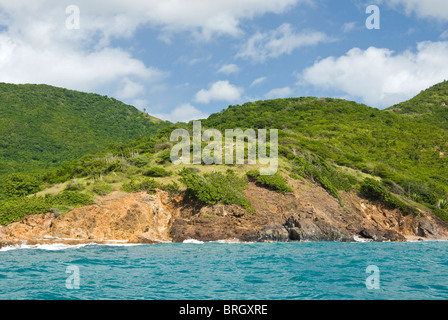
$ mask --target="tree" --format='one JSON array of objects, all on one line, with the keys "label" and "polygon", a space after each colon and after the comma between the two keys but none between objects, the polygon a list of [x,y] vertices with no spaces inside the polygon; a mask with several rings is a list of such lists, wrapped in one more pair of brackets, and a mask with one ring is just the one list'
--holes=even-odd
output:
[{"label": "tree", "polygon": [[40,182],[36,178],[29,175],[19,174],[15,173],[8,176],[4,183],[4,194],[9,197],[17,197],[24,196],[38,192],[40,189]]}]

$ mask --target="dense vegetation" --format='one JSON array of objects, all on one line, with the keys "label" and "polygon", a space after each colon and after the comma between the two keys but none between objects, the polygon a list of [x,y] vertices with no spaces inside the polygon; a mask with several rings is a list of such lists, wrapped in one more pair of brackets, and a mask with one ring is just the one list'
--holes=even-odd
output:
[{"label": "dense vegetation", "polygon": [[[299,167],[292,170],[298,175],[318,182],[337,198],[339,190],[346,190],[359,184],[353,175],[348,175],[337,167],[348,168],[358,172],[381,178],[386,187],[391,188],[401,196],[434,209],[440,201],[446,201],[448,190],[448,175],[446,175],[448,163],[448,133],[439,114],[427,115],[426,120],[384,110],[379,110],[352,102],[337,99],[293,98],[247,103],[241,106],[232,106],[222,112],[211,115],[202,125],[221,129],[238,127],[245,128],[280,128],[280,153]],[[430,95],[440,94],[439,100],[448,100],[448,82],[445,82],[429,90]]]},{"label": "dense vegetation", "polygon": [[18,221],[27,215],[39,213],[53,212],[57,214],[62,214],[72,210],[77,207],[88,205],[93,203],[93,197],[87,194],[74,191],[65,191],[55,196],[49,195],[42,197],[28,197],[12,198],[0,202],[0,225],[6,225],[12,222]]},{"label": "dense vegetation", "polygon": [[120,142],[112,145],[100,152],[93,153],[52,168],[37,170],[27,174],[13,174],[4,179],[3,201],[0,201],[0,224],[6,224],[19,219],[28,213],[38,213],[53,209],[72,207],[79,202],[57,197],[63,193],[73,192],[93,197],[107,194],[114,190],[129,192],[147,191],[152,194],[157,189],[167,190],[172,196],[182,192],[206,205],[218,203],[237,204],[252,212],[252,206],[243,193],[249,181],[284,194],[292,191],[288,181],[292,179],[305,179],[324,188],[343,205],[343,192],[358,192],[362,197],[381,202],[391,208],[397,208],[405,214],[417,214],[420,209],[431,210],[443,219],[448,220],[448,178],[446,174],[448,162],[448,120],[442,116],[446,111],[442,101],[448,100],[448,82],[444,82],[422,93],[415,98],[386,110],[380,110],[352,102],[338,99],[298,98],[259,101],[229,108],[211,116],[202,122],[203,129],[214,128],[221,130],[238,128],[245,129],[279,129],[280,170],[275,176],[260,176],[255,168],[249,165],[173,165],[170,161],[170,150],[175,143],[169,140],[171,132],[178,127],[192,132],[192,124],[165,124],[157,132],[126,143]]},{"label": "dense vegetation", "polygon": [[288,186],[286,179],[278,173],[276,173],[273,175],[260,175],[260,170],[251,170],[246,174],[250,181],[255,182],[258,184],[271,189],[278,192],[282,193],[293,192],[292,188]]},{"label": "dense vegetation", "polygon": [[389,108],[388,111],[411,117],[420,122],[428,122],[444,129],[448,129],[448,81],[443,82],[435,85],[427,90],[423,91],[415,97],[407,101]]},{"label": "dense vegetation", "polygon": [[109,97],[90,93],[85,93],[44,85],[17,85],[0,83],[0,176],[14,172],[27,172],[34,169],[46,168],[60,166],[63,162],[74,159],[91,152],[102,150],[110,144],[117,142],[127,142],[142,136],[152,134],[165,125],[165,123],[121,102]]},{"label": "dense vegetation", "polygon": [[242,178],[237,176],[234,171],[229,170],[224,174],[219,172],[215,172],[208,174],[201,175],[188,170],[184,170],[180,173],[182,177],[181,180],[186,186],[186,192],[189,197],[198,199],[200,201],[205,204],[215,204],[219,203],[228,204],[237,204],[243,207],[249,211],[252,211],[252,207],[242,191],[247,188],[247,182]]}]

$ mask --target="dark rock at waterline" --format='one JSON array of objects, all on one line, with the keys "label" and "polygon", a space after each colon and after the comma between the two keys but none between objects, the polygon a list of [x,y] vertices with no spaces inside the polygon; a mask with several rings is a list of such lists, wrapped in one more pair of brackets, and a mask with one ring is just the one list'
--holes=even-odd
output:
[{"label": "dark rock at waterline", "polygon": [[322,220],[311,220],[309,219],[301,220],[297,217],[291,216],[293,217],[288,218],[284,225],[279,225],[267,226],[258,232],[258,241],[274,241],[278,242],[297,241],[332,241],[345,242],[354,241],[352,236]]},{"label": "dark rock at waterline", "polygon": [[353,241],[353,239],[349,234],[330,224],[322,220],[309,220],[311,219],[300,220],[292,215],[285,223],[285,227],[289,232],[289,236],[290,240],[295,241],[335,241],[346,242]]},{"label": "dark rock at waterline", "polygon": [[372,240],[376,242],[381,242],[390,241],[399,242],[406,241],[406,238],[400,234],[396,232],[391,230],[387,230],[369,229],[365,228],[367,229],[364,229],[359,232],[359,236],[363,237],[363,238]]},{"label": "dark rock at waterline", "polygon": [[417,228],[416,235],[422,237],[428,238],[432,238],[436,237],[439,232],[439,230],[436,226],[432,224],[427,221],[420,221]]},{"label": "dark rock at waterline", "polygon": [[289,241],[289,233],[287,229],[283,226],[279,225],[274,225],[276,226],[268,226],[264,228],[258,232],[258,238],[257,240],[262,242],[265,241],[285,242]]}]

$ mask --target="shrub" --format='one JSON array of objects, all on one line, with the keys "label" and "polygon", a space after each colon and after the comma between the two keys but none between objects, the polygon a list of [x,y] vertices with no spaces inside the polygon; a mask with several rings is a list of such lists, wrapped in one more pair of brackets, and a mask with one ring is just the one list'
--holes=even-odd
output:
[{"label": "shrub", "polygon": [[6,196],[11,197],[19,197],[29,195],[40,191],[40,182],[34,177],[29,175],[19,174],[10,174],[5,180],[3,187],[3,191]]},{"label": "shrub", "polygon": [[73,181],[70,181],[67,185],[65,189],[65,191],[81,191],[85,188],[84,187],[81,183]]},{"label": "shrub", "polygon": [[273,175],[260,175],[259,170],[252,170],[248,172],[247,171],[246,175],[250,180],[256,182],[261,185],[269,188],[275,191],[282,193],[293,192],[292,188],[288,186],[287,181],[284,177],[277,173]]},{"label": "shrub", "polygon": [[181,192],[180,190],[180,186],[175,182],[174,182],[170,184],[160,185],[160,189],[169,193],[170,197],[172,197],[179,194]]},{"label": "shrub", "polygon": [[150,159],[147,157],[143,156],[139,156],[139,157],[132,158],[129,160],[131,163],[133,165],[140,168],[143,167],[149,163]]},{"label": "shrub", "polygon": [[28,215],[35,214],[44,213],[49,211],[51,207],[51,203],[50,199],[42,197],[31,197],[29,198],[26,197],[22,198],[16,198],[0,201],[0,224],[5,226],[11,223],[19,221],[24,217]]},{"label": "shrub", "polygon": [[360,191],[361,195],[362,195],[368,199],[373,200],[379,201],[385,204],[392,209],[400,209],[404,215],[410,214],[416,212],[416,210],[403,202],[394,196],[383,186],[379,182],[375,180],[370,178],[366,178],[363,182],[361,186]]},{"label": "shrub", "polygon": [[36,197],[38,196],[15,198],[0,201],[0,225],[7,225],[11,223],[19,221],[24,217],[28,215],[50,212],[54,208],[74,208],[92,204],[93,202],[93,198],[86,194],[75,191],[65,191],[60,194],[54,196],[50,195],[46,195],[45,197]]},{"label": "shrub", "polygon": [[434,214],[436,215],[444,221],[448,222],[448,210],[446,209],[442,210],[444,209],[436,209],[435,211],[434,209]]},{"label": "shrub", "polygon": [[326,176],[318,175],[316,175],[316,181],[329,193],[334,197],[340,200],[341,200],[341,196],[339,194],[338,190],[330,181]]},{"label": "shrub", "polygon": [[60,204],[58,205],[63,205],[75,207],[83,206],[92,204],[93,203],[93,199],[90,195],[76,191],[65,191],[52,197],[49,197],[51,203],[55,205]]},{"label": "shrub", "polygon": [[436,207],[437,209],[441,209],[443,210],[448,209],[448,199],[440,199],[437,204]]},{"label": "shrub", "polygon": [[137,181],[133,179],[128,183],[124,184],[123,185],[121,189],[122,189],[122,191],[130,193],[134,193],[142,191],[146,191],[151,194],[155,193],[156,189],[160,187],[160,184],[153,179],[151,178],[144,178],[144,179]]},{"label": "shrub", "polygon": [[160,152],[157,163],[159,164],[163,164],[169,162],[171,162],[171,154],[170,150],[165,150],[161,152]]},{"label": "shrub", "polygon": [[[425,203],[432,205],[436,205],[441,196],[437,195],[436,188],[432,185],[429,184],[422,181],[418,181],[410,179],[404,179],[400,184],[409,197],[418,202]],[[442,194],[444,193],[442,190]]]},{"label": "shrub", "polygon": [[388,165],[381,163],[377,165],[376,165],[373,170],[373,174],[382,178],[386,179],[390,179],[394,180],[395,177],[396,179],[396,174]]},{"label": "shrub", "polygon": [[169,171],[161,167],[152,167],[143,173],[143,175],[150,177],[167,177],[172,175],[172,172]]},{"label": "shrub", "polygon": [[92,191],[96,194],[101,195],[99,196],[104,196],[112,192],[113,191],[113,187],[110,185],[106,183],[95,183],[93,186]]},{"label": "shrub", "polygon": [[186,167],[188,168],[184,168],[180,171],[177,173],[181,176],[183,176],[183,174],[192,173],[196,174],[200,174],[201,170],[199,168],[195,167]]},{"label": "shrub", "polygon": [[341,196],[339,195],[339,191],[349,191],[353,189],[353,186],[357,184],[356,178],[348,174],[341,172],[336,169],[322,158],[313,154],[309,154],[306,159],[304,156],[299,156],[294,159],[295,167],[294,169],[296,173],[302,176],[307,177],[318,183],[330,194],[341,201]]},{"label": "shrub", "polygon": [[186,195],[192,198],[197,199],[205,204],[214,204],[218,203],[229,204],[237,204],[249,211],[253,210],[249,201],[244,195],[243,190],[248,187],[244,179],[238,177],[232,170],[228,170],[226,174],[218,173],[214,173],[201,175],[193,173],[188,170],[183,170],[181,173],[182,177],[181,180],[187,187]]}]

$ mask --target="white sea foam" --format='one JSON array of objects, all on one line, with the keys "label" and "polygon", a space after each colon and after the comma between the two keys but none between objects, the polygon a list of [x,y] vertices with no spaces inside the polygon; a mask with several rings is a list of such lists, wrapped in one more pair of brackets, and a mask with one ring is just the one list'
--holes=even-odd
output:
[{"label": "white sea foam", "polygon": [[47,250],[48,251],[57,251],[69,249],[75,249],[84,247],[93,244],[87,244],[69,245],[58,243],[54,243],[56,244],[40,244],[32,245],[22,244],[18,244],[11,246],[7,246],[0,249],[0,252],[5,251],[15,250],[26,249]]},{"label": "white sea foam", "polygon": [[372,240],[359,237],[356,235],[354,235],[353,238],[356,243],[361,243],[372,242]]},{"label": "white sea foam", "polygon": [[100,245],[116,247],[125,247],[142,246],[146,245],[148,244],[131,243],[105,243],[101,244],[97,244]]},{"label": "white sea foam", "polygon": [[7,246],[0,248],[0,252],[15,250],[26,249],[32,249],[52,251],[57,251],[71,249],[77,249],[82,248],[88,246],[104,246],[119,247],[138,246],[143,244],[116,243],[107,243],[103,244],[93,243],[83,244],[71,245],[59,243],[55,243],[53,244],[38,244],[34,245],[20,244],[16,244],[11,246]]},{"label": "white sea foam", "polygon": [[188,240],[184,240],[183,243],[188,244],[204,244],[204,242],[203,241],[199,241],[195,239],[186,239]]},{"label": "white sea foam", "polygon": [[[225,240],[210,241],[210,243],[215,243],[228,244],[237,243],[239,244],[244,242],[239,241],[241,240],[235,239],[223,239]],[[245,243],[247,243],[246,241]]]}]

